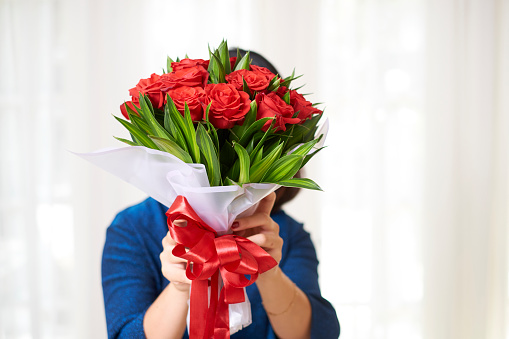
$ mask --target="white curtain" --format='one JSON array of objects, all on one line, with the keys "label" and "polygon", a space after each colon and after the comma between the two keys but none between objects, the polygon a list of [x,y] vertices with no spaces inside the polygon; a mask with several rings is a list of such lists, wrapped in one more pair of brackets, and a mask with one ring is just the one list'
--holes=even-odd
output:
[{"label": "white curtain", "polygon": [[82,152],[121,145],[111,137],[126,134],[110,114],[119,115],[119,104],[128,98],[128,91],[139,79],[164,68],[166,55],[207,58],[207,43],[216,46],[226,37],[230,45],[255,50],[266,56],[286,76],[295,66],[312,101],[324,102],[331,126],[327,147],[306,171],[326,192],[302,192],[286,211],[307,226],[318,248],[322,292],[336,307],[344,338],[430,339],[461,338],[507,338],[508,310],[508,212],[509,101],[509,4],[502,0],[402,0],[240,1],[0,0],[0,338],[106,338],[100,279],[100,261],[106,228],[118,211],[145,198],[142,193],[70,154],[67,150]]},{"label": "white curtain", "polygon": [[422,237],[425,273],[424,277],[423,322],[426,338],[506,338],[508,321],[507,258],[508,237],[509,113],[509,3],[505,1],[471,1],[430,1],[428,7],[427,81],[425,179],[426,187],[424,195]]}]

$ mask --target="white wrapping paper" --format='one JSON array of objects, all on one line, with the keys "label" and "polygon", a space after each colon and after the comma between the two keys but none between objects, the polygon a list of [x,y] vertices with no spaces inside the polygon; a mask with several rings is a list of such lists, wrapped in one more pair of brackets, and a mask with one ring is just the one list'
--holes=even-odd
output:
[{"label": "white wrapping paper", "polygon": [[[235,219],[242,213],[246,216],[253,212],[258,202],[280,186],[273,184],[246,184],[242,186],[220,186],[210,187],[205,169],[202,164],[188,164],[168,153],[139,146],[130,146],[123,148],[96,152],[77,155],[111,173],[138,188],[167,207],[171,206],[177,195],[185,196],[192,207],[201,219],[220,234],[226,234]],[[247,298],[243,303],[230,305],[230,329],[231,335],[251,323],[251,313],[250,304]]]},{"label": "white wrapping paper", "polygon": [[[279,185],[258,183],[230,186],[220,186],[210,187],[205,168],[203,164],[188,164],[169,153],[140,146],[130,146],[122,148],[105,150],[88,153],[75,153],[75,154],[133,185],[164,205],[170,207],[175,199],[179,195],[186,197],[189,203],[200,218],[221,235],[230,232],[230,226],[239,215],[246,216],[253,213],[258,202],[266,196],[277,189]],[[251,324],[251,307],[245,291],[246,301],[242,303],[229,305],[230,319],[230,333],[232,334]],[[321,141],[314,147],[318,148],[323,146],[328,129],[327,119],[314,137],[324,134]]]}]

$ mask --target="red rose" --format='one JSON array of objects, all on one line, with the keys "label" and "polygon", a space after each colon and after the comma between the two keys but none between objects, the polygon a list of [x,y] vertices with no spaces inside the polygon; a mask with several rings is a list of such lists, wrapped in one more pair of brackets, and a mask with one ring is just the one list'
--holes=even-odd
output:
[{"label": "red rose", "polygon": [[312,103],[306,100],[303,95],[299,94],[296,90],[290,90],[290,103],[296,112],[299,112],[297,117],[303,122],[310,117],[315,114],[321,114],[322,111],[312,106]]},{"label": "red rose", "polygon": [[288,90],[288,88],[284,86],[279,86],[278,91],[277,89],[276,93],[279,97],[283,98],[283,97],[286,93]]},{"label": "red rose", "polygon": [[234,85],[237,90],[242,90],[243,86],[243,77],[248,87],[252,91],[261,91],[267,88],[269,84],[269,81],[263,74],[252,71],[242,69],[242,70],[235,71],[225,76],[226,81],[231,84]]},{"label": "red rose", "polygon": [[209,65],[209,60],[197,59],[192,59],[186,58],[178,62],[172,62],[171,65],[173,71],[176,71],[197,66],[201,66],[207,69]]},{"label": "red rose", "polygon": [[243,122],[245,116],[250,109],[250,102],[249,95],[242,91],[238,91],[233,85],[229,84],[220,83],[218,84],[209,84],[205,86],[205,91],[207,95],[206,100],[202,102],[204,109],[212,102],[209,113],[209,120],[216,128],[223,129],[232,128],[235,124],[239,124]]},{"label": "red rose", "polygon": [[199,86],[203,88],[206,84],[208,80],[209,74],[203,66],[192,66],[194,67],[185,68],[162,75],[160,79],[161,89],[163,92],[167,92],[168,90],[183,86],[194,87]]},{"label": "red rose", "polygon": [[124,102],[126,103],[120,105],[120,109],[123,116],[128,120],[129,120],[129,118],[125,104],[127,105],[127,106],[137,114],[136,109],[134,105],[135,105],[139,108],[140,107],[138,98],[133,98],[133,100],[132,101]]},{"label": "red rose", "polygon": [[200,87],[196,87],[183,86],[170,90],[167,92],[172,99],[176,106],[179,111],[184,115],[185,109],[185,103],[187,103],[190,111],[191,117],[193,121],[199,121],[203,119],[203,110],[201,102],[205,100],[206,96],[205,91]]},{"label": "red rose", "polygon": [[129,94],[134,98],[138,99],[140,91],[143,95],[148,95],[149,99],[154,107],[162,108],[165,102],[165,95],[161,91],[159,80],[162,77],[154,73],[150,78],[145,79],[141,79],[135,87],[129,90]]},{"label": "red rose", "polygon": [[236,63],[237,57],[230,57],[230,67],[233,72],[235,64]]},{"label": "red rose", "polygon": [[269,69],[255,65],[250,65],[251,72],[252,71],[262,75],[266,77],[269,81],[273,79],[276,75],[272,73]]},{"label": "red rose", "polygon": [[[294,110],[291,105],[286,104],[275,92],[270,92],[269,94],[259,93],[256,96],[256,100],[258,108],[257,113],[257,119],[269,117],[275,117],[275,125],[276,131],[282,130],[285,131],[286,129],[286,124],[295,124],[300,122],[300,118],[291,118],[294,114]],[[271,122],[267,121],[261,130],[266,131],[270,126]]]}]

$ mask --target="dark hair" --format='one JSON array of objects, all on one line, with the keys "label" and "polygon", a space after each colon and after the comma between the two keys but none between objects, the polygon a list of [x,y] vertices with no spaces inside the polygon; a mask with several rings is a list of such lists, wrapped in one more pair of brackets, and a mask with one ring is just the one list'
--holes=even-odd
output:
[{"label": "dark hair", "polygon": [[[292,200],[299,193],[300,189],[292,187],[280,187],[276,192],[276,200],[272,211],[275,212],[281,210],[282,205]],[[252,64],[269,69],[273,73],[283,77],[272,64],[264,57],[256,52],[250,51],[250,55],[251,63]],[[233,48],[229,50],[229,57],[237,57],[237,48]],[[239,48],[238,50],[242,57],[246,54],[245,50]],[[299,170],[294,177],[299,178],[301,177],[301,171]]]},{"label": "dark hair", "polygon": [[[257,66],[264,67],[268,69],[273,73],[279,75],[281,78],[282,76],[277,70],[266,58],[259,54],[255,52],[249,50],[250,54],[251,63]],[[231,48],[233,49],[229,49],[229,56],[232,57],[236,57],[237,55],[237,48]],[[239,48],[238,49],[239,52],[242,57],[246,54],[247,51]]]}]

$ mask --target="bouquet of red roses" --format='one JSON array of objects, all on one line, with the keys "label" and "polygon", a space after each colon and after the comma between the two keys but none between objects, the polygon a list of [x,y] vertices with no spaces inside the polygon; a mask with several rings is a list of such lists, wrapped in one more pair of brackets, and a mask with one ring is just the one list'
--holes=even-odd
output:
[{"label": "bouquet of red roses", "polygon": [[129,91],[132,99],[121,106],[122,115],[131,122],[117,118],[130,132],[133,141],[118,138],[129,145],[146,147],[170,153],[187,163],[200,163],[205,166],[211,187],[259,182],[312,189],[321,189],[311,179],[293,178],[297,172],[317,152],[314,148],[320,138],[314,137],[322,112],[295,90],[289,88],[295,74],[283,79],[266,68],[250,64],[249,51],[244,55],[230,58],[226,41],[222,42],[218,49],[210,52],[210,60],[194,59],[172,60],[168,57],[167,72],[160,75],[152,74],[150,78],[140,80],[136,86]]},{"label": "bouquet of red roses", "polygon": [[[294,74],[284,79],[264,68],[251,64],[249,53],[230,58],[226,41],[222,42],[217,49],[209,52],[210,60],[194,59],[168,60],[166,72],[143,79],[129,91],[131,100],[121,105],[121,112],[127,120],[115,117],[130,132],[131,140],[116,138],[131,146],[117,149],[79,155],[133,185],[168,207],[168,228],[177,245],[172,254],[188,260],[186,275],[192,280],[191,291],[189,332],[191,338],[210,338],[213,333],[223,333],[225,338],[251,323],[250,308],[244,288],[254,282],[258,276],[276,265],[275,260],[261,248],[244,238],[232,234],[230,226],[238,216],[252,213],[260,200],[281,186],[299,187],[320,190],[313,180],[293,177],[322,147],[327,124],[317,131],[322,112],[290,86],[296,78]],[[173,222],[179,218],[187,221],[187,227],[176,227]]]}]

